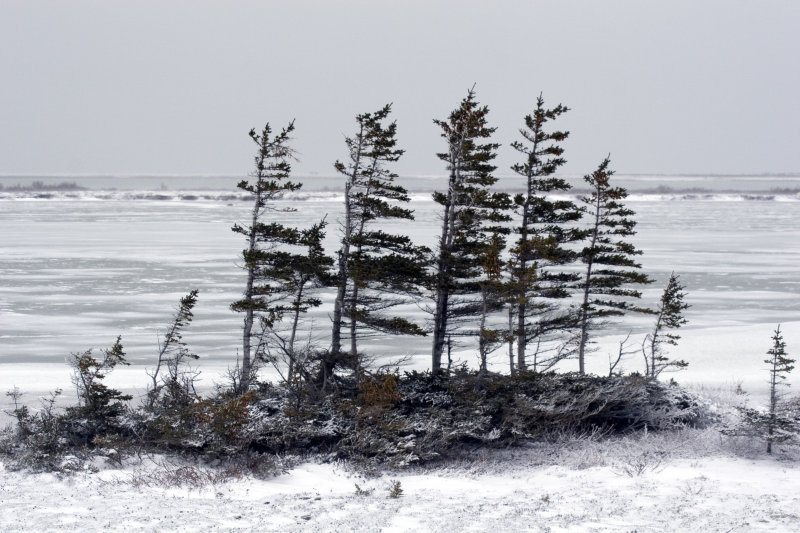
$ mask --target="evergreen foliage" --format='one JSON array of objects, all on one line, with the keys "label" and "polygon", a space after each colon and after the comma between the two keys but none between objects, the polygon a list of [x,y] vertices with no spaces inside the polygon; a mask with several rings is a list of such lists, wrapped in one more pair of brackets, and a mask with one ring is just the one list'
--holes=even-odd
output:
[{"label": "evergreen foliage", "polygon": [[[416,246],[408,236],[388,233],[379,228],[385,221],[394,219],[413,220],[413,211],[403,206],[410,201],[406,189],[394,182],[398,176],[387,167],[400,159],[404,151],[396,147],[396,121],[387,122],[392,106],[388,104],[376,112],[360,114],[355,118],[359,129],[354,136],[345,139],[348,150],[347,164],[336,160],[335,169],[345,177],[345,215],[342,224],[343,236],[338,258],[337,294],[334,305],[331,353],[335,356],[342,352],[342,329],[347,325],[349,333],[351,361],[358,367],[362,364],[358,354],[358,339],[368,333],[424,335],[425,331],[418,325],[402,317],[389,314],[387,310],[421,295],[420,288],[424,285],[429,252],[427,248]],[[334,370],[329,360],[326,376],[330,376]],[[361,373],[356,367],[356,376]]]},{"label": "evergreen foliage", "polygon": [[577,327],[579,331],[578,347],[579,373],[585,373],[585,357],[590,330],[598,326],[598,320],[611,316],[621,316],[627,311],[650,312],[646,309],[631,305],[629,300],[641,297],[641,293],[629,286],[653,282],[648,276],[638,271],[642,266],[633,259],[642,252],[626,239],[635,234],[634,212],[623,205],[622,201],[628,196],[624,188],[611,186],[610,179],[614,172],[608,169],[610,161],[607,157],[592,174],[586,175],[584,179],[591,189],[590,195],[580,198],[591,221],[586,234],[588,243],[580,252],[580,259],[587,267],[580,283],[583,294],[581,305],[577,312]]},{"label": "evergreen foliage", "polygon": [[[271,273],[273,295],[282,297],[272,306],[270,319],[262,321],[262,356],[273,364],[286,382],[298,379],[311,379],[309,365],[314,359],[312,341],[302,346],[298,338],[301,317],[311,309],[320,306],[322,302],[316,290],[334,284],[334,279],[330,271],[335,261],[325,253],[322,244],[327,223],[324,219],[304,230],[286,229],[291,238],[285,241],[290,247],[273,251],[268,262]],[[280,321],[289,323],[280,328]]]},{"label": "evergreen foliage", "polygon": [[502,276],[505,263],[501,256],[504,249],[507,230],[495,225],[494,229],[485,242],[483,254],[483,276],[479,284],[481,306],[478,331],[478,347],[480,363],[479,370],[482,375],[488,372],[488,356],[502,345],[508,339],[506,330],[498,326],[492,327],[489,323],[490,314],[503,308],[507,291],[507,285]]},{"label": "evergreen foliage", "polygon": [[685,293],[684,288],[678,276],[673,272],[670,277],[661,297],[656,313],[657,317],[652,331],[646,336],[643,346],[643,352],[646,367],[645,376],[655,379],[664,371],[670,368],[679,370],[688,366],[688,362],[681,360],[671,361],[665,354],[664,345],[677,345],[680,336],[673,331],[687,324],[683,312],[690,306],[684,302]]},{"label": "evergreen foliage", "polygon": [[[543,97],[539,95],[534,112],[525,117],[525,127],[519,130],[524,141],[514,141],[511,146],[523,156],[523,161],[512,166],[512,170],[525,180],[525,193],[515,195],[514,203],[521,216],[520,224],[514,230],[518,238],[511,250],[509,292],[510,314],[516,314],[516,328],[512,333],[516,338],[517,360],[515,370],[512,358],[511,371],[528,369],[526,349],[531,342],[540,342],[547,334],[564,326],[564,315],[554,315],[555,306],[550,299],[566,297],[570,294],[566,287],[579,279],[576,274],[556,271],[547,267],[572,263],[577,255],[566,245],[579,239],[582,234],[569,225],[581,218],[581,212],[571,200],[554,199],[548,195],[567,192],[572,188],[566,181],[554,175],[564,163],[562,143],[568,138],[569,132],[548,129],[551,123],[570,110],[561,104],[549,109],[545,107]],[[533,369],[537,370],[540,362],[534,358]]]},{"label": "evergreen foliage", "polygon": [[[768,357],[765,361],[769,366],[770,382],[770,399],[768,415],[766,422],[767,453],[772,453],[772,443],[786,439],[787,421],[783,421],[779,415],[779,405],[781,397],[778,387],[782,385],[787,376],[794,368],[795,361],[787,355],[785,342],[778,326],[772,338],[773,345],[767,353]],[[798,428],[798,421],[794,420],[793,428],[795,433]]]},{"label": "evergreen foliage", "polygon": [[433,283],[435,305],[433,323],[432,372],[441,371],[442,353],[447,340],[463,320],[480,316],[482,312],[481,286],[484,281],[486,243],[492,234],[502,234],[508,230],[505,224],[510,218],[507,212],[511,206],[511,200],[507,194],[490,190],[497,180],[491,173],[496,169],[492,162],[500,145],[485,141],[496,131],[487,124],[488,107],[479,105],[475,98],[474,89],[470,89],[467,95],[446,121],[434,120],[447,144],[447,151],[436,155],[447,163],[449,174],[447,192],[434,192],[433,199],[444,208],[441,233]]},{"label": "evergreen foliage", "polygon": [[[156,366],[151,375],[152,384],[146,395],[146,408],[150,410],[154,408],[157,401],[168,405],[185,403],[195,394],[194,385],[194,376],[184,367],[187,360],[197,360],[199,356],[190,351],[183,339],[183,330],[193,321],[193,310],[197,302],[198,290],[194,289],[182,298],[172,321],[159,345],[159,351]],[[162,369],[166,371],[166,375],[162,375]]]},{"label": "evergreen foliage", "polygon": [[68,363],[73,369],[73,382],[76,387],[78,405],[67,409],[67,417],[71,439],[85,445],[93,443],[96,436],[115,432],[119,428],[121,415],[125,412],[126,404],[132,397],[106,385],[103,381],[117,365],[129,365],[125,358],[120,336],[110,348],[102,350],[102,359],[97,359],[92,354],[92,350],[71,354],[68,359]]},{"label": "evergreen foliage", "polygon": [[279,311],[273,305],[284,296],[276,293],[272,281],[275,275],[270,264],[276,260],[275,249],[282,245],[293,245],[297,243],[298,232],[277,222],[265,223],[264,218],[267,212],[277,209],[272,203],[286,193],[300,188],[300,184],[289,181],[293,151],[288,145],[294,126],[293,121],[276,135],[267,123],[261,133],[251,130],[249,135],[258,148],[255,158],[255,170],[250,181],[244,179],[237,184],[238,188],[248,194],[253,202],[250,223],[244,226],[235,224],[231,230],[247,238],[247,248],[242,251],[243,267],[247,275],[246,283],[242,298],[231,304],[231,310],[244,313],[241,364],[237,386],[240,393],[249,388],[254,378],[254,360],[263,350],[260,340],[260,332],[256,325],[256,318],[260,319],[262,326],[269,328],[279,319]]}]

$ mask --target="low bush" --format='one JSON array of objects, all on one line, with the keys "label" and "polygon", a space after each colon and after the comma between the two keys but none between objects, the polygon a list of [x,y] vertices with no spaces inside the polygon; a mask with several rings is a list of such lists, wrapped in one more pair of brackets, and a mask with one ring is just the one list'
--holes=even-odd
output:
[{"label": "low bush", "polygon": [[[64,455],[74,456],[76,447],[115,460],[132,450],[185,455],[212,461],[237,461],[246,471],[272,473],[272,458],[283,455],[317,454],[367,465],[399,466],[456,457],[463,452],[479,448],[504,447],[534,440],[563,439],[565,435],[617,435],[642,430],[655,431],[702,425],[708,420],[701,403],[681,388],[636,376],[606,377],[548,373],[524,373],[514,376],[488,374],[459,369],[450,375],[421,373],[363,375],[356,384],[325,394],[314,391],[298,396],[296,386],[262,384],[241,396],[222,390],[207,398],[195,397],[170,405],[162,403],[121,412],[112,390],[113,410],[105,404],[93,411],[92,433],[76,438],[76,420],[91,419],[84,413],[72,407],[57,415],[51,406],[32,415],[24,406],[16,408],[17,426],[14,435],[6,435],[0,450],[19,459],[20,464],[55,469]],[[109,419],[97,419],[104,412]]]}]

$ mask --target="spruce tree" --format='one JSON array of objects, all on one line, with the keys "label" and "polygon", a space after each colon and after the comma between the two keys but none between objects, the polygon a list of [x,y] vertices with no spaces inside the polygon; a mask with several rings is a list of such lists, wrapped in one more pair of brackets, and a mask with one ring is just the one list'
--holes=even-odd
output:
[{"label": "spruce tree", "polygon": [[[261,324],[264,356],[271,362],[287,382],[297,378],[310,379],[306,367],[313,348],[310,344],[300,348],[298,341],[301,317],[311,309],[320,306],[322,302],[317,293],[317,289],[335,284],[330,270],[335,261],[324,252],[322,244],[327,223],[324,219],[305,230],[285,228],[285,246],[281,249],[275,249],[268,254],[264,265],[270,273],[271,290],[276,300],[270,307]],[[283,328],[281,322],[289,322]]]},{"label": "spruce tree", "polygon": [[778,388],[787,384],[783,382],[794,367],[795,359],[790,358],[786,351],[786,346],[779,325],[772,337],[772,346],[767,352],[768,358],[763,361],[768,365],[769,375],[769,402],[766,411],[746,406],[738,408],[742,416],[741,420],[737,426],[723,430],[726,435],[737,436],[757,437],[765,440],[767,453],[772,454],[774,443],[796,440],[800,434],[800,417],[796,410],[782,403],[783,395]]},{"label": "spruce tree", "polygon": [[490,137],[496,129],[487,125],[488,107],[478,105],[473,87],[446,121],[434,120],[447,144],[447,151],[436,155],[446,163],[449,172],[447,192],[434,192],[433,199],[443,207],[442,226],[433,283],[435,304],[433,326],[432,371],[437,372],[441,370],[442,355],[448,336],[462,320],[477,318],[482,313],[481,283],[484,272],[486,235],[491,232],[490,225],[501,225],[509,219],[506,213],[511,204],[509,195],[490,190],[497,180],[491,173],[497,168],[492,164],[499,145],[491,142],[482,142]]},{"label": "spruce tree", "polygon": [[562,317],[552,315],[555,306],[550,299],[568,297],[567,285],[578,280],[576,274],[555,271],[549,267],[571,263],[577,255],[566,246],[582,236],[568,225],[580,219],[581,211],[571,200],[553,198],[547,195],[567,192],[571,187],[565,180],[554,175],[564,163],[562,143],[568,138],[568,131],[548,130],[549,125],[570,109],[560,104],[549,109],[544,106],[544,100],[540,94],[533,112],[525,117],[525,127],[519,130],[524,141],[515,141],[511,146],[525,158],[510,168],[525,180],[525,192],[515,196],[514,203],[521,216],[520,224],[515,229],[518,239],[511,252],[509,297],[511,307],[509,319],[513,321],[512,315],[516,314],[516,330],[511,333],[516,337],[517,355],[517,370],[527,369],[526,348],[533,340],[540,341],[547,332],[563,325]]},{"label": "spruce tree", "polygon": [[588,243],[580,253],[580,259],[587,266],[580,283],[582,291],[582,302],[577,312],[579,373],[585,373],[585,355],[591,329],[597,326],[597,320],[612,316],[619,316],[630,310],[644,312],[649,310],[630,305],[630,300],[640,298],[642,293],[629,286],[653,282],[650,278],[639,271],[641,265],[635,261],[634,257],[641,254],[627,239],[635,234],[634,212],[624,206],[622,202],[627,196],[627,191],[621,187],[614,187],[609,183],[614,171],[609,170],[610,159],[606,158],[593,173],[583,177],[591,190],[590,194],[581,198],[591,222],[586,234]]},{"label": "spruce tree", "polygon": [[793,420],[780,416],[779,409],[780,394],[778,388],[794,368],[795,360],[788,357],[785,342],[778,326],[772,338],[773,346],[767,353],[768,357],[765,361],[769,366],[770,380],[770,399],[768,417],[766,421],[766,429],[767,453],[772,453],[772,446],[773,442],[787,439],[789,435],[797,431],[797,420]]},{"label": "spruce tree", "polygon": [[[157,400],[174,405],[188,400],[193,392],[193,379],[197,375],[185,368],[187,360],[196,360],[200,357],[189,350],[183,339],[183,330],[190,325],[194,317],[193,310],[197,302],[198,290],[194,289],[181,299],[177,310],[164,335],[163,341],[159,341],[159,351],[155,368],[150,375],[152,384],[146,394],[145,407],[149,411],[155,407]],[[166,375],[161,374],[162,368],[166,371]]]},{"label": "spruce tree", "polygon": [[267,123],[261,133],[252,130],[248,133],[258,147],[255,159],[255,169],[251,180],[241,180],[237,186],[249,195],[253,203],[249,225],[235,224],[231,230],[246,237],[247,247],[242,251],[243,267],[247,275],[242,298],[231,304],[231,310],[244,313],[241,362],[236,385],[237,392],[242,393],[248,390],[254,378],[254,360],[263,348],[260,343],[261,331],[256,326],[256,319],[260,318],[267,327],[278,318],[273,304],[284,296],[277,294],[272,283],[275,274],[268,267],[276,248],[284,244],[293,245],[297,243],[297,231],[276,222],[266,223],[264,219],[268,213],[292,210],[288,208],[278,208],[273,203],[287,193],[299,189],[300,185],[289,180],[291,168],[290,162],[294,151],[289,147],[290,135],[295,128],[293,121],[276,135]]},{"label": "spruce tree", "polygon": [[654,379],[658,377],[660,373],[670,368],[675,369],[681,369],[687,367],[688,363],[682,360],[671,361],[664,353],[664,345],[677,345],[680,336],[673,332],[687,323],[682,313],[690,306],[683,301],[685,296],[684,287],[680,281],[679,276],[673,272],[670,277],[661,297],[656,313],[656,320],[652,331],[646,336],[643,347],[643,352],[646,365],[646,376]]},{"label": "spruce tree", "polygon": [[349,351],[351,365],[359,366],[358,338],[370,331],[392,334],[425,335],[424,330],[414,323],[402,317],[389,314],[388,310],[420,294],[420,287],[424,285],[429,250],[415,245],[408,236],[388,233],[379,228],[382,223],[390,219],[413,220],[413,211],[403,206],[410,201],[406,189],[396,183],[397,174],[388,169],[388,165],[399,160],[404,151],[396,147],[396,121],[387,122],[392,108],[390,104],[373,113],[364,113],[355,117],[359,129],[354,136],[345,139],[349,155],[347,163],[337,161],[334,166],[339,173],[345,176],[345,214],[342,223],[343,235],[338,257],[337,292],[334,304],[331,352],[324,374],[330,376],[337,359],[342,359],[342,329],[348,328],[350,344]]}]

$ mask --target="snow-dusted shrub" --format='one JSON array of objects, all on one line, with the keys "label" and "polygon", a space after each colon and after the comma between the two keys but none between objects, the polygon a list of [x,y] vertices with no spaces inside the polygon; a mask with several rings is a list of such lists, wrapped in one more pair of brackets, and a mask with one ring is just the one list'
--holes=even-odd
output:
[{"label": "snow-dusted shrub", "polygon": [[63,413],[57,411],[55,404],[61,390],[51,393],[50,398],[42,399],[40,409],[32,409],[20,403],[21,393],[17,388],[7,394],[13,399],[15,407],[11,413],[17,421],[16,428],[6,428],[0,440],[0,452],[7,458],[9,466],[13,468],[28,468],[35,471],[60,471],[64,456],[73,453],[66,437],[66,427]]},{"label": "snow-dusted shrub", "polygon": [[359,391],[342,392],[305,403],[300,409],[286,404],[286,394],[278,387],[271,388],[252,406],[250,429],[254,449],[272,453],[283,453],[299,450],[318,453],[331,453],[340,458],[401,466],[416,462],[456,456],[463,450],[507,445],[533,439],[550,439],[557,435],[612,434],[644,429],[659,430],[702,425],[706,420],[701,403],[676,385],[666,385],[639,377],[597,377],[572,374],[524,374],[513,377],[458,370],[449,376],[433,373],[410,373],[398,378],[386,376],[364,381]]}]

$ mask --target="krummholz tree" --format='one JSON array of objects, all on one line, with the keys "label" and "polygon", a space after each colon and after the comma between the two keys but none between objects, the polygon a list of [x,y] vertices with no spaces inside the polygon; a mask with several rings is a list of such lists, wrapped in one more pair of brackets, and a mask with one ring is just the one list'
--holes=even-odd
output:
[{"label": "krummholz tree", "polygon": [[[516,369],[523,370],[527,369],[526,349],[529,343],[541,340],[548,333],[564,326],[564,316],[554,315],[553,299],[569,296],[568,285],[579,280],[577,274],[556,271],[549,267],[575,262],[577,254],[566,246],[581,238],[581,233],[570,225],[581,218],[581,211],[571,200],[555,199],[548,195],[567,192],[571,187],[565,180],[554,175],[564,163],[562,143],[568,138],[569,132],[556,130],[548,131],[549,123],[556,120],[570,109],[562,105],[547,109],[540,94],[533,112],[525,117],[525,127],[519,130],[524,141],[515,141],[511,146],[524,157],[523,162],[514,165],[510,168],[525,180],[525,193],[515,195],[514,203],[521,216],[520,224],[514,230],[519,239],[511,250],[509,291],[510,321],[516,316],[516,328],[512,333],[516,337],[517,357]],[[510,346],[511,372],[515,370]]]},{"label": "krummholz tree", "polygon": [[353,137],[346,138],[348,157],[347,163],[337,161],[334,166],[345,178],[345,214],[342,223],[342,241],[338,256],[337,293],[334,304],[331,351],[323,373],[330,377],[336,363],[342,360],[342,330],[347,328],[349,335],[349,360],[358,374],[362,363],[358,353],[358,339],[370,333],[424,335],[425,331],[415,323],[399,316],[391,315],[388,310],[420,295],[425,282],[429,250],[415,245],[408,236],[384,232],[379,226],[392,219],[413,220],[413,211],[403,206],[410,201],[405,188],[394,182],[398,176],[387,167],[398,160],[405,151],[397,148],[395,121],[388,122],[391,104],[373,113],[364,113],[356,117],[358,130]]},{"label": "krummholz tree", "polygon": [[235,386],[239,393],[247,392],[254,378],[254,361],[263,348],[258,341],[262,331],[256,327],[256,319],[260,318],[267,327],[279,319],[272,304],[283,298],[284,294],[277,294],[272,283],[275,273],[270,269],[275,250],[283,245],[293,245],[297,243],[297,231],[276,222],[265,223],[266,214],[292,210],[278,207],[274,203],[287,193],[299,189],[300,184],[289,181],[293,151],[289,146],[290,136],[295,127],[293,122],[274,136],[269,124],[259,133],[252,129],[249,134],[258,147],[255,159],[255,170],[250,179],[238,182],[238,188],[249,195],[253,203],[249,225],[234,224],[232,230],[246,237],[247,247],[242,251],[243,267],[246,273],[245,288],[241,299],[231,304],[231,309],[244,314],[243,324],[241,364]]},{"label": "krummholz tree", "polygon": [[648,309],[631,305],[630,300],[641,298],[641,293],[630,286],[652,283],[651,279],[639,271],[642,266],[633,259],[642,252],[627,240],[635,234],[634,212],[624,206],[622,202],[628,195],[624,188],[611,186],[610,179],[614,172],[608,169],[610,161],[607,157],[593,173],[583,177],[591,190],[590,194],[580,199],[585,205],[584,209],[590,220],[590,225],[586,232],[588,242],[579,255],[586,268],[580,283],[582,300],[577,312],[576,326],[579,332],[577,353],[580,373],[585,374],[585,358],[591,328],[599,326],[598,321],[607,317],[623,315],[626,311],[652,312]]},{"label": "krummholz tree", "polygon": [[432,372],[441,371],[442,354],[449,335],[462,320],[478,318],[482,313],[481,284],[484,271],[487,233],[491,232],[490,225],[500,225],[509,220],[507,212],[511,204],[509,195],[490,190],[497,180],[491,173],[497,168],[492,164],[499,144],[483,141],[491,137],[495,129],[487,125],[488,107],[478,105],[473,88],[450,115],[446,121],[434,120],[447,144],[447,151],[436,155],[446,163],[449,172],[447,192],[434,192],[433,199],[443,207],[442,226],[433,281],[433,294],[435,302],[433,323]]},{"label": "krummholz tree", "polygon": [[653,329],[645,338],[642,349],[646,366],[645,375],[650,378],[655,379],[664,371],[668,369],[680,370],[688,366],[688,362],[681,360],[670,360],[665,353],[664,345],[670,345],[675,346],[680,338],[674,331],[687,323],[683,313],[690,306],[684,302],[685,292],[678,275],[673,272],[670,277],[661,297],[656,313],[656,319]]}]

